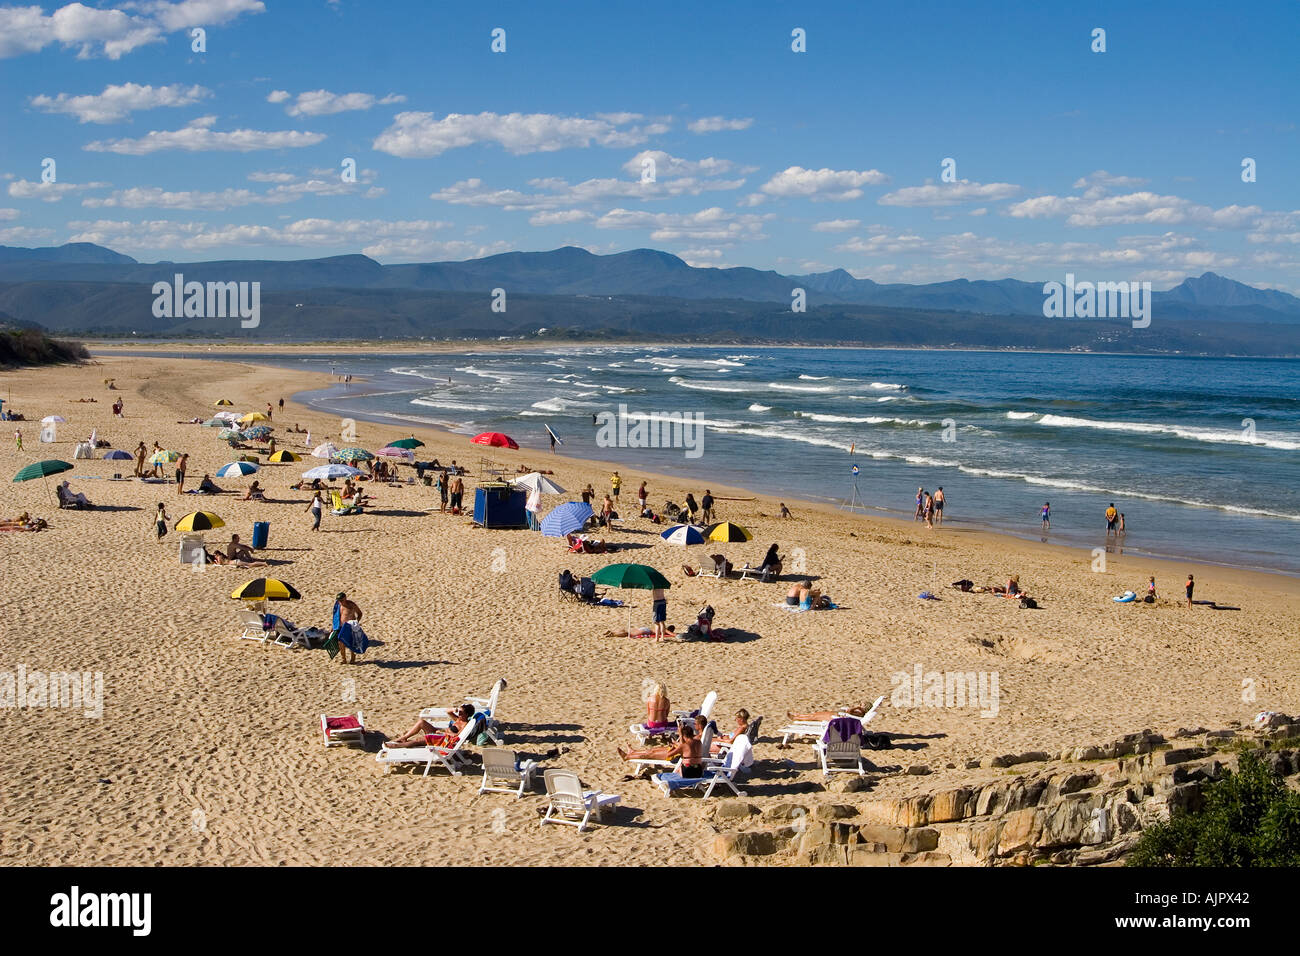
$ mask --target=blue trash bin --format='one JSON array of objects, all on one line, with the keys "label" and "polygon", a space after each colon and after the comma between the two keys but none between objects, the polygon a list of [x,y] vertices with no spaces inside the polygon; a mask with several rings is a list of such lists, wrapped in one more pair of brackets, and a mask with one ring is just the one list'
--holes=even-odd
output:
[{"label": "blue trash bin", "polygon": [[252,546],[253,549],[265,549],[267,546],[269,531],[269,522],[262,521],[253,523]]}]

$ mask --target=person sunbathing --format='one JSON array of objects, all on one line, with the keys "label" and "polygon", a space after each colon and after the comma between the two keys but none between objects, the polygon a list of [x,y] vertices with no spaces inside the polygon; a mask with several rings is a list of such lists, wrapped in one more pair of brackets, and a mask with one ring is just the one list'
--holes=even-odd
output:
[{"label": "person sunbathing", "polygon": [[217,486],[209,474],[204,475],[198,486],[197,491],[203,494],[225,494],[224,490]]},{"label": "person sunbathing", "polygon": [[245,495],[241,500],[248,500],[267,501],[265,494],[258,481],[254,480],[249,487]]},{"label": "person sunbathing", "polygon": [[450,719],[450,727],[444,732],[425,719],[419,719],[413,727],[404,734],[384,743],[385,748],[412,748],[430,746],[450,747],[471,720],[475,720],[475,710],[470,704],[464,704]]},{"label": "person sunbathing", "polygon": [[224,556],[232,561],[246,561],[251,562],[256,560],[251,548],[245,544],[241,543],[238,534],[233,534]]},{"label": "person sunbathing", "polygon": [[[646,638],[654,636],[654,629],[651,627],[642,627],[635,628],[611,630],[606,631],[604,636],[608,638],[613,637]],[[675,626],[668,626],[666,631],[670,634],[675,634]]]},{"label": "person sunbathing", "polygon": [[825,722],[845,714],[855,717],[862,718],[870,711],[870,705],[861,705],[846,708],[841,711],[818,711],[803,713],[787,712],[787,717],[792,721]]},{"label": "person sunbathing", "polygon": [[65,480],[59,487],[59,497],[64,507],[77,508],[89,508],[93,507],[92,503],[88,500],[84,494],[73,492],[70,488],[69,482]]},{"label": "person sunbathing", "polygon": [[785,603],[790,606],[798,606],[805,610],[811,609],[816,603],[820,597],[820,591],[812,587],[811,579],[807,579],[792,587],[786,596]]},{"label": "person sunbathing", "polygon": [[1004,590],[999,591],[995,590],[995,593],[1001,593],[1004,597],[1016,599],[1025,598],[1029,597],[1028,593],[1021,589],[1018,575],[1013,574],[1008,580],[1007,584]]},{"label": "person sunbathing", "polygon": [[647,711],[647,724],[663,725],[667,724],[670,707],[670,702],[664,685],[648,678],[642,682],[642,695]]},{"label": "person sunbathing", "polygon": [[[681,738],[680,734],[674,737],[673,742],[669,744],[635,750],[626,750],[621,747],[615,748],[623,760],[647,759],[652,760],[671,760],[678,755],[673,753],[675,747],[679,745]],[[701,715],[697,715],[694,719],[694,736],[702,740],[705,729],[710,723],[708,719]]]},{"label": "person sunbathing", "polygon": [[266,567],[270,564],[264,560],[237,558],[231,558],[219,551],[209,552],[205,550],[205,558],[208,563],[225,566],[230,566],[242,568]]},{"label": "person sunbathing", "polygon": [[617,751],[623,760],[644,759],[655,759],[669,761],[681,759],[681,775],[686,778],[700,778],[703,774],[703,765],[700,741],[697,737],[695,727],[691,725],[683,725],[680,736],[676,743],[667,748],[650,748],[639,751],[625,751],[620,747]]},{"label": "person sunbathing", "polygon": [[736,728],[731,734],[715,735],[710,748],[710,753],[719,753],[722,745],[734,742],[737,736],[748,733],[749,726],[751,718],[748,711],[742,708],[735,714]]},{"label": "person sunbathing", "polygon": [[39,518],[33,520],[27,512],[23,512],[13,519],[0,520],[0,530],[35,531],[46,530],[49,526],[45,519]]}]

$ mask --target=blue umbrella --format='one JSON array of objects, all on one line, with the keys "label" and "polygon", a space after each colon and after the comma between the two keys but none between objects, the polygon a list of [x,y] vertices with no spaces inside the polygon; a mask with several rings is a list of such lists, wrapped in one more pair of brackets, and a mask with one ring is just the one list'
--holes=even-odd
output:
[{"label": "blue umbrella", "polygon": [[303,473],[303,478],[309,480],[321,480],[330,481],[340,478],[353,477],[363,474],[360,470],[344,464],[333,463],[312,468]]},{"label": "blue umbrella", "polygon": [[108,460],[130,460],[133,456],[125,450],[113,450],[103,454],[103,459]]},{"label": "blue umbrella", "polygon": [[679,524],[671,527],[661,533],[661,538],[672,544],[684,545],[703,544],[706,539],[702,529],[696,526],[688,524]]},{"label": "blue umbrella", "polygon": [[542,519],[541,530],[544,536],[561,537],[581,529],[593,514],[593,509],[589,504],[578,502],[567,502],[555,508]]},{"label": "blue umbrella", "polygon": [[236,477],[240,477],[254,473],[259,470],[259,466],[251,462],[243,461],[235,461],[224,466],[216,472],[216,476],[221,478]]}]

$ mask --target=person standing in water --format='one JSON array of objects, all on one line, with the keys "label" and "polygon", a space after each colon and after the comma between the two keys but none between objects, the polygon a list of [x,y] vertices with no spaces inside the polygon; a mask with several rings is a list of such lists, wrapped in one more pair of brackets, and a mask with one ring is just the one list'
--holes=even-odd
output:
[{"label": "person standing in water", "polygon": [[943,521],[943,514],[945,498],[942,486],[939,486],[933,497],[933,516],[935,525],[942,525]]},{"label": "person standing in water", "polygon": [[1106,510],[1105,513],[1107,537],[1117,534],[1117,527],[1119,515],[1113,501]]},{"label": "person standing in water", "polygon": [[1041,524],[1042,531],[1050,531],[1050,518],[1051,514],[1050,503],[1046,501],[1040,512]]},{"label": "person standing in water", "polygon": [[914,520],[922,520],[924,512],[924,506],[925,492],[923,487],[918,487],[915,500],[916,508],[915,506]]}]

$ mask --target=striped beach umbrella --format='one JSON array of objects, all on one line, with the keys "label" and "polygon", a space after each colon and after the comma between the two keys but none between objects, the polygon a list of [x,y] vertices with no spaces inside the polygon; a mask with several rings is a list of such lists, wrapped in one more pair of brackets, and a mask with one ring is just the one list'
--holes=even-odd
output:
[{"label": "striped beach umbrella", "polygon": [[552,537],[563,537],[582,528],[594,513],[590,504],[579,502],[567,502],[558,506],[542,518],[541,526],[542,535]]},{"label": "striped beach umbrella", "polygon": [[44,477],[74,469],[74,464],[59,460],[42,460],[25,466],[18,471],[13,478],[13,482],[21,482]]},{"label": "striped beach umbrella", "polygon": [[216,473],[217,477],[227,478],[232,477],[240,477],[252,474],[259,470],[259,466],[253,462],[243,461],[235,461],[221,467]]},{"label": "striped beach umbrella", "polygon": [[247,438],[254,440],[264,440],[270,436],[273,428],[263,425],[256,425],[243,430],[243,435]]},{"label": "striped beach umbrella", "polygon": [[336,463],[332,463],[312,468],[303,473],[303,478],[307,480],[315,480],[330,481],[341,478],[354,477],[363,474],[360,470],[347,465]]},{"label": "striped beach umbrella", "polygon": [[413,451],[403,448],[388,446],[379,450],[376,455],[381,457],[398,459],[408,461],[413,461],[415,456]]},{"label": "striped beach umbrella", "polygon": [[224,406],[233,406],[234,403],[228,399],[223,398],[216,401],[214,405],[219,407]]},{"label": "striped beach umbrella", "polygon": [[222,440],[233,441],[238,441],[244,437],[243,432],[237,429],[228,428],[224,428],[218,432],[217,437]]},{"label": "striped beach umbrella", "polygon": [[706,537],[711,541],[720,542],[742,542],[752,540],[752,534],[746,529],[730,522],[722,522],[708,526],[705,530]]},{"label": "striped beach umbrella", "polygon": [[174,530],[181,532],[190,532],[211,530],[225,526],[225,522],[219,516],[214,513],[203,511],[195,511],[187,514],[178,519],[174,526]]},{"label": "striped beach umbrella", "polygon": [[248,581],[232,592],[231,597],[238,600],[251,601],[267,600],[271,601],[296,600],[301,598],[301,594],[291,585],[278,579],[270,578],[259,578]]},{"label": "striped beach umbrella", "polygon": [[669,544],[686,545],[703,544],[706,540],[702,528],[687,524],[677,524],[660,533],[661,538]]}]

